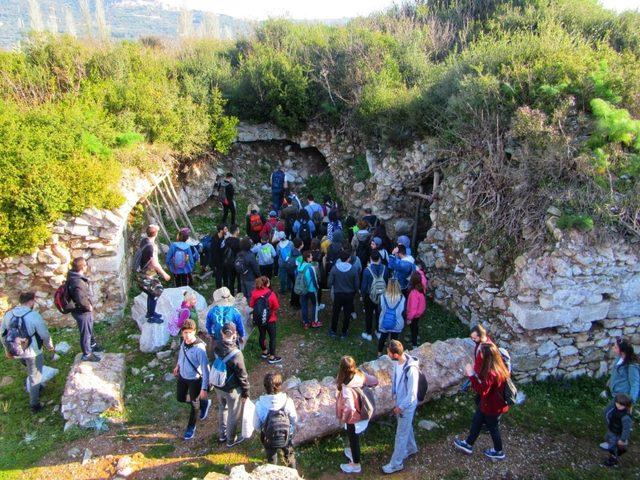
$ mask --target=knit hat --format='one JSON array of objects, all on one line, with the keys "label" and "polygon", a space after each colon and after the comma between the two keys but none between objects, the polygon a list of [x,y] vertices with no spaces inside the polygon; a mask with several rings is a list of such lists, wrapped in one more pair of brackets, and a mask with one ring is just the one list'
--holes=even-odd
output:
[{"label": "knit hat", "polygon": [[376,244],[377,247],[380,247],[382,244],[382,239],[379,237],[374,237],[372,241]]},{"label": "knit hat", "polygon": [[277,218],[277,212],[273,210],[269,212],[269,216],[272,217]]},{"label": "knit hat", "polygon": [[403,235],[398,237],[397,243],[405,246],[406,248],[410,248],[410,241],[408,237],[409,236]]}]

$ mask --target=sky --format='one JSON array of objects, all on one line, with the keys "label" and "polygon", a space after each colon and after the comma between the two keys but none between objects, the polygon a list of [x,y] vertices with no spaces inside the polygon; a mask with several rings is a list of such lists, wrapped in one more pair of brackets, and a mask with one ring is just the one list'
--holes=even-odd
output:
[{"label": "sky", "polygon": [[[383,10],[394,3],[393,0],[231,0],[160,0],[165,4],[172,7],[185,7],[189,9],[211,11],[236,17],[260,20],[270,17],[286,17],[296,19],[332,19],[367,15],[373,12]],[[600,0],[605,7],[618,11],[640,9],[640,0]]]}]

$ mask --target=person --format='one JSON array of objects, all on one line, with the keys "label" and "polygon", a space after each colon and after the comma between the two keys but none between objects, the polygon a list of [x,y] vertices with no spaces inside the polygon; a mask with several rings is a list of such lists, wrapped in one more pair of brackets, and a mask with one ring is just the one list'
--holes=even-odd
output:
[{"label": "person", "polygon": [[409,257],[413,258],[412,253],[409,236],[405,235],[402,235],[398,237],[397,244],[399,245],[403,245],[405,248],[405,253],[407,257]]},{"label": "person", "polygon": [[330,241],[333,241],[334,233],[343,229],[342,224],[339,218],[338,212],[335,208],[329,211],[328,216],[327,232],[327,236]]},{"label": "person", "polygon": [[79,330],[82,355],[81,360],[83,361],[96,362],[100,361],[100,357],[94,354],[104,350],[96,343],[93,328],[94,322],[93,305],[90,294],[89,281],[85,274],[87,270],[87,261],[82,257],[78,257],[72,260],[72,267],[67,276],[67,287],[69,298],[72,301],[74,306],[70,313],[76,321]]},{"label": "person", "polygon": [[257,256],[257,259],[260,275],[265,276],[270,279],[273,275],[274,263],[276,256],[276,251],[272,244],[270,243],[268,234],[263,233],[260,240],[260,243],[252,247],[251,252]]},{"label": "person", "polygon": [[373,237],[370,243],[370,248],[371,252],[376,251],[379,253],[383,265],[388,266],[389,254],[383,245],[383,240],[379,237],[375,236],[377,237]]},{"label": "person", "polygon": [[245,237],[240,242],[240,251],[237,256],[234,265],[236,272],[240,278],[241,288],[242,292],[246,299],[249,299],[254,288],[255,279],[260,276],[260,270],[255,255],[251,251],[252,245],[251,240]]},{"label": "person", "polygon": [[405,299],[401,292],[399,283],[394,279],[390,279],[387,285],[387,289],[380,299],[380,311],[378,329],[380,333],[378,341],[378,356],[381,356],[386,342],[389,337],[393,340],[397,340],[404,326],[404,322],[403,313],[405,309]]},{"label": "person", "polygon": [[[263,382],[265,394],[261,395],[255,404],[254,423],[255,429],[260,431],[260,437],[265,450],[268,463],[277,464],[278,452],[282,450],[285,466],[296,469],[296,462],[293,441],[297,419],[297,414],[293,400],[281,391],[283,381],[280,373],[267,373],[264,377]],[[285,439],[279,436],[274,439],[274,433],[280,433],[277,428],[287,427],[288,420],[288,434]]]},{"label": "person", "polygon": [[234,265],[237,255],[240,251],[240,228],[234,224],[229,229],[229,235],[225,238],[223,246],[223,283],[230,291],[232,296],[234,296],[236,292],[236,283],[237,285],[237,290],[241,290],[241,285],[240,278],[237,274]]},{"label": "person", "polygon": [[[304,282],[304,293],[300,295],[300,301],[301,307],[303,328],[307,329],[310,327],[317,328],[323,325],[318,321],[317,308],[317,293],[319,289],[318,276],[316,269],[312,263],[313,259],[313,255],[311,251],[305,251],[302,255],[302,261],[297,268],[296,283]],[[297,281],[298,277],[300,277],[301,281]]]},{"label": "person", "polygon": [[631,400],[632,404],[637,403],[640,389],[640,366],[633,345],[626,339],[617,338],[614,344],[613,348],[616,358],[611,368],[611,372],[607,385],[610,392],[613,398],[607,408],[612,407],[617,394],[626,394]]},{"label": "person", "polygon": [[312,239],[309,250],[312,255],[312,259],[311,263],[316,271],[317,277],[316,279],[318,286],[316,293],[317,311],[318,312],[324,309],[325,305],[321,303],[322,297],[322,279],[327,276],[323,270],[324,260],[324,254],[322,250],[322,243],[321,239],[316,237]]},{"label": "person", "polygon": [[278,221],[278,215],[276,211],[273,210],[269,212],[269,216],[264,224],[260,233],[261,238],[266,235],[270,242],[276,231],[284,231],[284,223]]},{"label": "person", "polygon": [[279,267],[278,270],[278,274],[280,286],[280,294],[284,296],[292,286],[286,266],[288,260],[292,253],[293,247],[293,243],[287,239],[284,232],[277,232],[278,243],[276,248],[277,254],[277,259]]},{"label": "person", "polygon": [[215,279],[216,288],[221,288],[223,285],[224,251],[225,239],[228,233],[228,227],[224,224],[219,224],[211,236],[211,242],[209,252],[209,266]]},{"label": "person", "polygon": [[345,425],[349,442],[349,447],[344,449],[345,456],[349,459],[349,463],[339,465],[343,473],[361,473],[361,467],[360,436],[368,426],[369,420],[362,417],[362,405],[356,389],[361,389],[365,387],[374,387],[378,385],[377,377],[366,374],[357,368],[355,360],[350,356],[342,356],[336,380],[337,387],[336,406],[336,416],[340,423]]},{"label": "person", "polygon": [[183,228],[177,233],[177,242],[172,242],[166,255],[166,263],[171,273],[173,274],[175,287],[193,286],[193,278],[192,274],[199,259],[199,255],[196,249],[188,243],[190,232],[189,228]]},{"label": "person", "polygon": [[[249,300],[249,306],[254,310],[260,298],[264,298],[266,302],[264,306],[268,308],[269,314],[266,325],[257,325],[259,332],[259,343],[262,351],[261,358],[271,364],[281,363],[282,358],[276,355],[276,326],[278,310],[280,307],[279,299],[275,293],[271,288],[270,279],[265,276],[259,276],[255,282],[255,287]],[[268,333],[269,339],[269,345],[267,350],[266,337]]]},{"label": "person", "polygon": [[244,404],[250,393],[250,386],[242,352],[237,347],[237,332],[235,323],[226,323],[221,330],[221,341],[217,343],[214,349],[215,356],[220,359],[226,359],[226,383],[219,387],[214,387],[218,403],[218,443],[226,443],[226,447],[232,447],[245,440],[242,436],[236,436],[237,425],[240,420]]},{"label": "person", "polygon": [[429,283],[426,273],[426,269],[424,263],[419,259],[415,259],[415,270],[420,277],[421,284],[422,284],[425,295],[428,289]]},{"label": "person", "polygon": [[246,217],[246,228],[247,234],[253,243],[259,243],[260,239],[260,234],[264,225],[265,220],[259,212],[258,206],[252,204],[249,208],[249,212]]},{"label": "person", "polygon": [[630,433],[632,429],[633,418],[631,414],[632,402],[630,397],[624,394],[617,394],[614,399],[614,405],[608,408],[605,413],[605,418],[607,426],[607,430],[604,443],[600,444],[600,448],[609,452],[609,457],[602,463],[608,467],[612,467],[618,465],[620,456],[626,452],[628,448]]},{"label": "person", "polygon": [[300,297],[295,292],[294,285],[298,266],[302,260],[302,255],[301,250],[303,247],[303,241],[299,238],[295,238],[293,241],[293,248],[285,266],[289,278],[289,282],[291,286],[291,290],[290,305],[295,309],[300,309]]},{"label": "person", "polygon": [[327,276],[331,271],[333,267],[339,259],[341,254],[344,250],[344,230],[339,230],[334,232],[333,239],[328,248],[326,256],[324,258],[324,270]]},{"label": "person", "polygon": [[303,208],[308,212],[308,217],[311,221],[315,221],[317,217],[321,222],[323,215],[323,211],[322,206],[315,202],[314,197],[311,193],[307,197],[307,205]]},{"label": "person", "polygon": [[180,333],[185,320],[190,319],[198,323],[198,314],[196,309],[197,299],[195,294],[185,291],[183,294],[183,300],[180,306],[174,315],[170,320],[168,326],[168,331],[171,336],[176,336]]},{"label": "person", "polygon": [[234,181],[233,174],[229,172],[221,182],[216,182],[215,186],[218,192],[218,197],[223,209],[222,222],[226,224],[228,215],[230,214],[230,224],[236,224],[236,209]]},{"label": "person", "polygon": [[373,212],[371,208],[368,207],[363,209],[363,213],[362,220],[367,223],[370,228],[371,229],[375,228],[378,224],[378,218]]},{"label": "person", "polygon": [[361,220],[358,225],[359,229],[352,239],[351,246],[356,255],[360,261],[362,267],[366,266],[369,259],[370,251],[371,235],[368,229],[368,224]]},{"label": "person", "polygon": [[426,298],[424,288],[421,277],[417,271],[411,275],[409,293],[407,300],[406,319],[406,323],[410,326],[412,347],[417,349],[418,345],[419,321],[426,309]]},{"label": "person", "polygon": [[270,184],[272,197],[272,209],[276,211],[280,210],[284,193],[285,183],[285,174],[281,166],[277,166],[279,167],[271,174],[270,180]]},{"label": "person", "polygon": [[380,292],[383,287],[386,291],[386,284],[388,280],[388,269],[381,262],[379,251],[373,250],[370,255],[370,262],[363,274],[360,291],[365,313],[365,330],[362,334],[362,338],[369,341],[373,339],[374,318],[378,319],[380,315]]},{"label": "person", "polygon": [[207,314],[205,325],[207,333],[213,338],[215,342],[220,342],[222,339],[221,331],[223,326],[229,322],[233,323],[236,327],[238,342],[241,344],[245,336],[245,331],[242,316],[238,309],[235,306],[235,300],[228,288],[223,287],[214,291],[213,298],[213,305]]},{"label": "person", "polygon": [[173,374],[177,379],[177,402],[190,404],[190,413],[188,423],[183,438],[187,440],[193,439],[196,429],[196,414],[195,405],[199,402],[199,412],[200,420],[206,420],[211,404],[211,400],[207,398],[207,391],[209,383],[209,367],[205,343],[196,336],[196,323],[190,319],[186,319],[181,327],[182,341],[179,350],[177,362],[173,370]]},{"label": "person", "polygon": [[389,463],[382,467],[382,471],[387,475],[404,469],[404,460],[418,452],[413,429],[413,420],[418,401],[417,397],[419,376],[419,363],[415,358],[405,353],[402,343],[397,340],[391,340],[387,349],[387,356],[395,363],[392,380],[392,395],[395,405],[393,411],[397,420],[397,424],[393,454]]},{"label": "person", "polygon": [[289,188],[290,192],[288,198],[289,204],[297,211],[299,211],[303,209],[302,202],[298,196],[292,188],[291,187]]},{"label": "person", "polygon": [[493,448],[484,451],[485,456],[493,460],[503,460],[506,456],[503,450],[503,446],[499,428],[499,417],[510,409],[504,400],[504,384],[510,376],[509,372],[496,345],[492,343],[482,343],[479,348],[479,354],[481,358],[481,365],[479,371],[475,370],[473,365],[469,364],[465,365],[465,371],[475,392],[481,397],[473,418],[470,430],[466,440],[454,439],[454,446],[467,454],[473,454],[473,446],[479,435],[483,424],[487,426],[493,442]]},{"label": "person", "polygon": [[[53,342],[45,322],[41,315],[35,309],[35,292],[24,292],[19,295],[19,305],[8,311],[4,315],[0,329],[0,339],[5,349],[5,356],[10,359],[14,358],[19,360],[26,367],[27,375],[27,388],[29,395],[30,410],[34,413],[41,411],[44,407],[40,400],[40,394],[43,387],[41,382],[44,362],[42,349],[43,345],[49,352],[54,350]],[[28,344],[23,347],[23,352],[18,356],[13,356],[10,352],[7,342],[10,330],[17,330],[27,334]]]},{"label": "person", "polygon": [[305,250],[309,249],[311,240],[315,234],[316,228],[314,222],[310,218],[307,210],[303,209],[299,213],[298,219],[294,223],[293,227],[293,231],[295,238],[299,238],[303,241]]},{"label": "person", "polygon": [[328,286],[332,290],[334,299],[332,311],[332,317],[331,328],[329,331],[329,336],[336,337],[339,317],[341,310],[344,315],[341,338],[346,338],[352,314],[354,310],[354,296],[358,290],[359,280],[359,276],[358,272],[351,263],[350,253],[347,251],[343,251],[338,261],[329,273]]},{"label": "person", "polygon": [[409,279],[416,267],[406,254],[406,248],[403,244],[398,244],[393,251],[391,256],[389,258],[389,263],[388,265],[392,272],[395,279],[399,282],[401,289],[405,295],[408,295]]},{"label": "person", "polygon": [[289,168],[285,166],[283,170],[285,174],[284,199],[285,201],[290,195],[292,190],[295,186],[295,181],[296,181],[295,177]]},{"label": "person", "polygon": [[136,271],[136,281],[141,290],[147,295],[147,305],[146,318],[148,323],[163,323],[162,315],[156,312],[157,301],[163,290],[162,284],[157,277],[159,275],[166,281],[170,280],[170,276],[165,271],[160,264],[158,260],[158,251],[155,242],[159,229],[157,225],[152,224],[147,226],[146,231],[146,237],[141,240],[138,250],[135,255],[134,268]]}]

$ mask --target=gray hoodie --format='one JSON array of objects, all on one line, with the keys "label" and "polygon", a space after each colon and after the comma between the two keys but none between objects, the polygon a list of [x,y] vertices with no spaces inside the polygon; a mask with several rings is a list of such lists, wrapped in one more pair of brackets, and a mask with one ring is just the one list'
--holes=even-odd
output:
[{"label": "gray hoodie", "polygon": [[267,394],[260,396],[255,404],[254,423],[254,427],[256,430],[260,430],[266,419],[269,411],[276,411],[282,409],[284,406],[284,411],[288,414],[291,426],[291,433],[293,433],[295,429],[295,425],[297,421],[297,414],[293,400],[288,397],[286,393],[282,392],[281,393],[270,395]]},{"label": "gray hoodie", "polygon": [[23,305],[20,305],[5,313],[0,330],[2,344],[6,349],[5,334],[9,328],[10,323],[15,316],[23,316],[24,321],[27,332],[32,338],[29,346],[20,358],[34,358],[42,353],[36,334],[44,346],[53,349],[53,344],[48,329],[42,317],[38,312]]},{"label": "gray hoodie", "polygon": [[334,294],[339,293],[350,294],[354,294],[358,291],[359,275],[357,270],[351,263],[338,260],[335,265],[331,270],[329,274],[328,283],[329,287],[332,288]]},{"label": "gray hoodie", "polygon": [[406,362],[402,364],[395,362],[392,384],[392,393],[395,398],[395,403],[397,407],[404,411],[410,409],[415,409],[418,403],[417,397],[418,387],[418,379],[419,363],[417,359],[405,353]]},{"label": "gray hoodie", "polygon": [[186,345],[183,341],[180,345],[178,359],[179,373],[182,378],[192,380],[202,377],[202,389],[208,388],[209,382],[209,370],[208,359],[206,351],[206,346],[204,342],[198,339],[192,345]]}]

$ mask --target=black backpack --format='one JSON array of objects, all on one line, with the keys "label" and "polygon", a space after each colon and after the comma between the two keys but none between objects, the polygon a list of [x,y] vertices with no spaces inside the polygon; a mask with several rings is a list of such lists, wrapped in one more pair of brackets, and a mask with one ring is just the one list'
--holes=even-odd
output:
[{"label": "black backpack", "polygon": [[286,402],[284,406],[278,410],[269,410],[262,429],[262,437],[263,443],[266,449],[274,449],[283,448],[289,445],[291,433],[291,423],[288,415],[285,411]]},{"label": "black backpack", "polygon": [[17,316],[12,313],[12,318],[9,323],[8,328],[3,334],[4,335],[8,354],[14,357],[21,357],[24,353],[31,343],[31,337],[28,333],[24,319],[32,311],[30,310],[22,316]]},{"label": "black backpack", "polygon": [[234,268],[237,274],[241,276],[243,276],[247,274],[249,270],[244,255],[238,254],[235,259],[234,262]]},{"label": "black backpack", "polygon": [[297,260],[301,255],[299,251],[296,251],[298,255],[294,255],[294,254],[293,250],[291,254],[285,264],[285,266],[286,270],[289,275],[294,275],[296,274],[297,264]]},{"label": "black backpack", "polygon": [[307,246],[311,239],[311,233],[310,228],[307,221],[302,221],[297,235]]},{"label": "black backpack", "polygon": [[234,263],[236,258],[236,255],[233,250],[230,246],[225,246],[224,251],[224,256],[223,263],[224,261],[224,266],[228,268],[234,267]]},{"label": "black backpack", "polygon": [[257,299],[253,309],[252,315],[254,324],[259,327],[261,326],[263,327],[267,325],[270,314],[269,302],[268,301],[272,292],[269,290],[265,295],[261,296]]},{"label": "black backpack", "polygon": [[[425,401],[428,388],[428,382],[427,378],[425,374],[422,370],[418,364],[416,367],[418,370],[418,384],[417,399],[419,404]],[[408,377],[407,377],[409,365],[405,365],[403,372],[404,377],[406,382]]]}]

